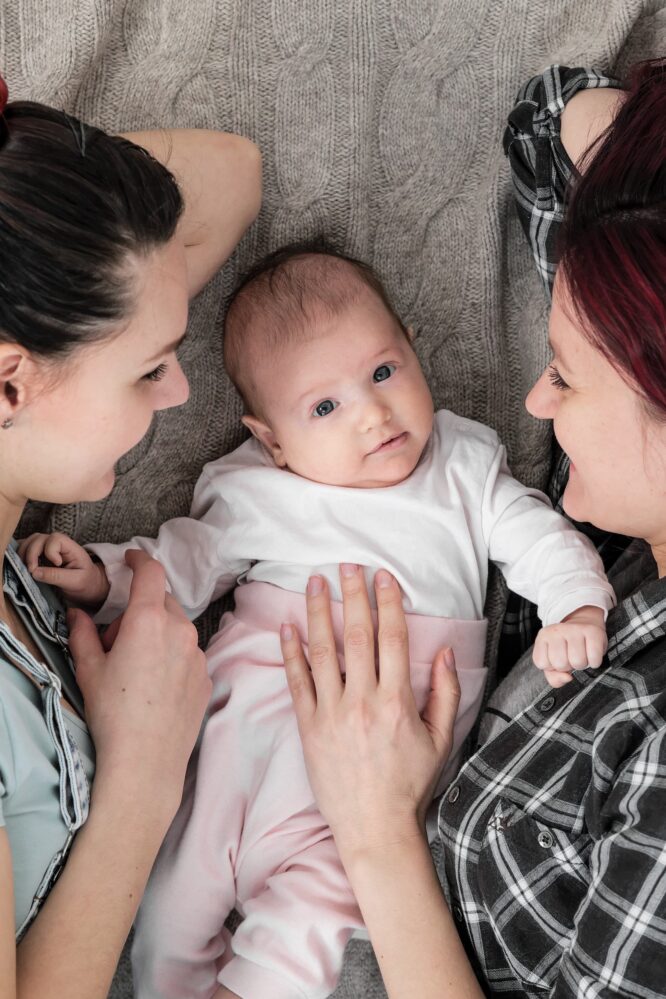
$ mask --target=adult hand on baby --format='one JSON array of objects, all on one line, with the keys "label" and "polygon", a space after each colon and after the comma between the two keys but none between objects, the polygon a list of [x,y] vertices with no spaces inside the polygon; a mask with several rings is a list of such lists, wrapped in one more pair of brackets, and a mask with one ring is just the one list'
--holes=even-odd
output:
[{"label": "adult hand on baby", "polygon": [[422,719],[418,713],[411,686],[407,630],[399,586],[390,574],[382,569],[374,578],[378,610],[378,670],[375,665],[374,629],[363,572],[356,566],[341,566],[341,584],[345,621],[344,644],[346,683],[341,676],[331,621],[329,595],[324,578],[313,576],[308,587],[307,602],[310,672],[295,626],[282,625],[281,639],[284,662],[301,736],[308,773],[319,807],[331,827],[345,865],[375,846],[422,834],[426,809],[449,753],[460,692],[451,649],[441,650],[435,658],[431,676],[431,692]]},{"label": "adult hand on baby", "polygon": [[[88,552],[67,535],[60,533],[45,534],[35,533],[19,542],[18,552],[34,579],[58,588],[69,601],[84,605],[101,605],[108,595],[109,587],[104,566],[100,563],[94,562]],[[52,566],[40,565],[40,559],[47,559]]]},{"label": "adult hand on baby", "polygon": [[599,607],[587,606],[578,609],[566,617],[562,622],[545,627],[539,632],[535,641],[532,657],[535,665],[542,670],[547,681],[552,687],[561,687],[572,680],[571,673],[575,670],[600,667],[607,648],[607,636],[604,621],[604,612]]},{"label": "adult hand on baby", "polygon": [[144,552],[130,549],[124,556],[133,573],[128,606],[105,649],[90,618],[83,610],[69,610],[70,647],[85,705],[86,718],[95,744],[97,762],[95,793],[101,788],[134,781],[140,807],[147,812],[155,808],[166,821],[170,821],[181,798],[187,760],[192,752],[211,691],[204,654],[198,647],[196,629],[173,598],[166,593],[164,569]]}]

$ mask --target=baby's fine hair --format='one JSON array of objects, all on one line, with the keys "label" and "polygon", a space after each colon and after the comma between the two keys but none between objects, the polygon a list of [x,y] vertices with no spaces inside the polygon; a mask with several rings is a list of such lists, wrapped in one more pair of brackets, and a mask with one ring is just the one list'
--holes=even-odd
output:
[{"label": "baby's fine hair", "polygon": [[368,264],[338,251],[319,238],[315,241],[289,244],[272,252],[257,262],[244,277],[232,295],[226,314],[224,336],[224,361],[227,373],[242,397],[247,413],[261,415],[253,375],[255,364],[261,357],[280,349],[281,345],[312,337],[322,321],[340,315],[369,291],[380,300],[405,334],[406,329],[397,315],[379,278]]}]

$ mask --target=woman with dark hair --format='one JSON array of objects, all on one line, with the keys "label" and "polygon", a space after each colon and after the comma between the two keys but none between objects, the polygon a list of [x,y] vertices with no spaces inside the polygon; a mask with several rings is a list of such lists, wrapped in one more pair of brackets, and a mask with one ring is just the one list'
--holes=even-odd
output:
[{"label": "woman with dark hair", "polygon": [[131,558],[134,579],[128,612],[101,644],[90,618],[79,610],[65,614],[51,590],[34,584],[19,560],[12,539],[27,498],[56,504],[98,499],[110,493],[116,461],[144,436],[156,411],[185,403],[189,387],[175,355],[187,322],[188,301],[222,265],[259,208],[260,160],[254,144],[237,136],[195,130],[110,136],[61,112],[29,101],[6,104],[6,87],[0,79],[0,540],[5,553],[0,601],[0,997],[106,997],[116,964],[158,849],[181,798],[186,766],[211,690],[195,629],[167,593],[160,565],[136,552]]},{"label": "woman with dark hair", "polygon": [[484,995],[577,997],[665,995],[666,899],[666,283],[666,65],[660,61],[639,67],[622,93],[600,74],[554,67],[525,86],[509,122],[508,145],[520,212],[546,287],[555,282],[549,334],[554,358],[528,396],[527,407],[536,418],[552,419],[556,437],[569,461],[562,506],[571,517],[617,535],[645,539],[656,579],[643,580],[608,614],[609,649],[604,669],[578,671],[560,690],[545,689],[518,715],[505,705],[506,724],[472,756],[443,797],[439,812],[443,895],[423,832],[424,809],[450,747],[459,688],[450,656],[440,652],[433,666],[431,697],[422,721],[416,711],[409,683],[407,638],[398,586],[390,576],[377,586],[379,671],[375,671],[373,628],[362,572],[341,576],[346,625],[345,660],[356,681],[346,687],[341,683],[324,583],[308,601],[311,674],[292,626],[283,627],[283,650],[313,788],[330,825],[365,919],[389,996],[457,999]]}]

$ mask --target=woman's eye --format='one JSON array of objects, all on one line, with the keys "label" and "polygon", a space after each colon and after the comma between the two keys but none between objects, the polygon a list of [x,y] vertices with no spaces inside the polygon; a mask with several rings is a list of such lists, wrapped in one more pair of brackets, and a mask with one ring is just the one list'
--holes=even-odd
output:
[{"label": "woman's eye", "polygon": [[338,403],[327,399],[316,405],[313,411],[313,415],[320,417],[328,415],[339,405]]},{"label": "woman's eye", "polygon": [[547,371],[549,380],[554,387],[559,390],[564,390],[569,388],[569,385],[564,381],[556,367],[552,363],[548,365]]},{"label": "woman's eye", "polygon": [[396,369],[395,366],[390,364],[385,364],[378,367],[373,374],[373,382],[379,382],[389,379]]},{"label": "woman's eye", "polygon": [[156,382],[161,380],[165,375],[168,369],[168,365],[166,363],[162,363],[154,369],[143,376],[142,375],[142,380]]}]

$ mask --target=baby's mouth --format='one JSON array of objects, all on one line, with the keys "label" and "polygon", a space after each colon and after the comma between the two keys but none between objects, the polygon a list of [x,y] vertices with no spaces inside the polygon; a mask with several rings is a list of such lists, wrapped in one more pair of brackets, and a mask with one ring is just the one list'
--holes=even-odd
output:
[{"label": "baby's mouth", "polygon": [[392,450],[395,448],[399,447],[406,441],[408,434],[407,432],[402,432],[386,439],[369,452],[369,454],[375,454],[382,451]]}]

